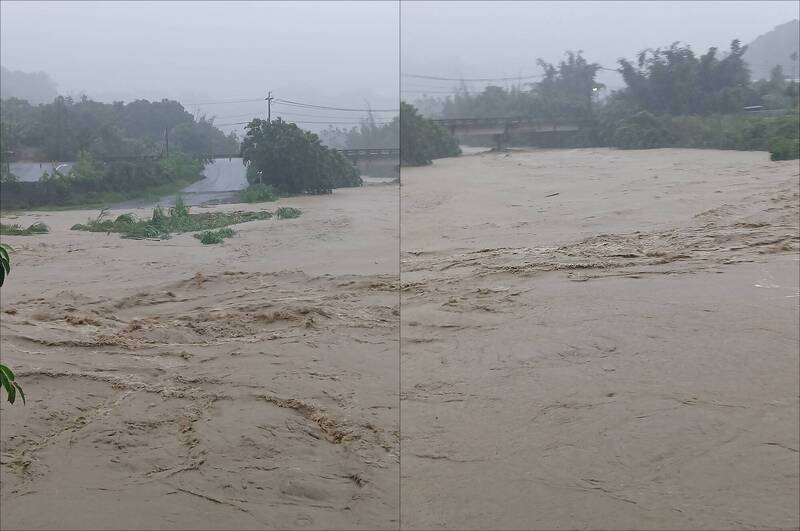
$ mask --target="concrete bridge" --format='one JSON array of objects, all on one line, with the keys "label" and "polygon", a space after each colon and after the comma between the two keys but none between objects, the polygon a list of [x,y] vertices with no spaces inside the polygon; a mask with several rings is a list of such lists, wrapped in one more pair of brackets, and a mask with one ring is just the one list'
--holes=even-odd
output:
[{"label": "concrete bridge", "polygon": [[550,120],[521,117],[493,117],[489,118],[464,118],[434,119],[433,122],[450,131],[454,135],[503,135],[511,132],[538,133],[551,133],[577,131],[588,125],[588,121],[569,119]]},{"label": "concrete bridge", "polygon": [[[355,163],[360,161],[369,160],[388,160],[399,159],[400,153],[400,148],[366,148],[362,149],[337,149],[337,151]],[[117,161],[154,160],[161,158],[163,154],[155,154],[153,155],[125,156],[100,158],[100,160],[108,162]],[[238,159],[243,157],[240,152],[234,153],[223,153],[206,156],[209,160],[222,159]]]}]

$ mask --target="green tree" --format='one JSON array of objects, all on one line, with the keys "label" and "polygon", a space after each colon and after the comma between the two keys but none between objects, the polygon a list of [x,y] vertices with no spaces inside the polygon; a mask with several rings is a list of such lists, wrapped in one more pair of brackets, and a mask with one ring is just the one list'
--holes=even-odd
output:
[{"label": "green tree", "polygon": [[272,121],[254,119],[247,126],[247,132],[242,144],[241,152],[244,163],[248,165],[247,176],[249,182],[272,185],[280,194],[318,193],[330,193],[333,188],[345,186],[360,186],[362,182],[357,170],[352,163],[339,153],[324,146],[317,135],[299,128],[296,124],[286,122],[279,118]]},{"label": "green tree", "polygon": [[636,63],[623,59],[619,60],[620,71],[627,86],[623,93],[631,102],[656,115],[666,114],[677,115],[696,114],[703,115],[739,111],[746,105],[760,104],[760,98],[750,85],[748,68],[742,57],[746,50],[737,39],[730,44],[729,53],[722,59],[717,58],[717,49],[712,47],[707,53],[699,57],[688,47],[676,42],[666,49],[644,50],[638,54]]},{"label": "green tree", "polygon": [[401,165],[414,166],[430,164],[434,158],[457,156],[461,153],[457,140],[444,129],[430,120],[425,118],[419,114],[414,106],[405,102],[401,102],[400,115],[400,131]]}]

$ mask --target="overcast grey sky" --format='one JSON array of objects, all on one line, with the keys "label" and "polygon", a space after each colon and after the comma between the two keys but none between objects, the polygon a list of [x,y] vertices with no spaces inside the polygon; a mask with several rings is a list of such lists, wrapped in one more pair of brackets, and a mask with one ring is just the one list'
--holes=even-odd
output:
[{"label": "overcast grey sky", "polygon": [[[556,63],[566,50],[582,50],[589,60],[613,69],[619,57],[633,58],[638,51],[650,47],[668,46],[674,40],[690,44],[695,50],[704,51],[711,45],[726,49],[732,39],[739,38],[746,44],[775,26],[799,17],[800,4],[795,0],[778,2],[761,1],[711,2],[690,1],[556,2],[402,2],[402,72],[447,77],[507,77],[541,72],[536,65],[537,57]],[[433,87],[449,90],[448,83],[419,80],[403,79],[403,90]],[[617,79],[617,73],[605,74]],[[614,79],[602,79],[609,84]]]},{"label": "overcast grey sky", "polygon": [[[618,57],[632,57],[642,48],[664,46],[678,39],[701,51],[712,45],[724,48],[736,36],[746,43],[779,24],[800,16],[797,1],[681,2],[487,2],[403,2],[400,15],[397,0],[381,2],[68,2],[3,1],[0,5],[0,63],[11,69],[48,72],[64,94],[86,94],[100,100],[170,97],[190,104],[198,101],[261,98],[272,88],[278,97],[331,105],[395,107],[398,96],[398,57],[401,45],[403,72],[444,76],[487,77],[539,73],[534,60],[559,61],[565,49],[583,50],[588,59],[613,68]],[[247,119],[246,114],[264,110],[263,102],[217,106],[203,105],[189,110],[219,115],[218,123]],[[404,89],[449,90],[450,83],[405,79]],[[605,74],[604,82],[613,85],[616,74]]]},{"label": "overcast grey sky", "polygon": [[[98,100],[175,97],[186,103],[213,100],[263,98],[271,88],[279,97],[337,106],[365,106],[365,99],[374,107],[397,106],[398,94],[399,15],[397,2],[65,2],[3,1],[0,5],[0,63],[13,70],[46,71],[59,85],[59,92],[76,95],[83,92]],[[221,116],[243,114],[265,107],[264,102],[223,106],[205,106],[198,110]]]}]

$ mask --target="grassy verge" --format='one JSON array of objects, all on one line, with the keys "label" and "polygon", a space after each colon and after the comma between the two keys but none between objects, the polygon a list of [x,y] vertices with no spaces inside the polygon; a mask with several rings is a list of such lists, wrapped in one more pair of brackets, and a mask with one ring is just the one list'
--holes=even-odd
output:
[{"label": "grassy verge", "polygon": [[[106,218],[107,208],[101,211],[98,217],[83,224],[73,225],[72,230],[95,232],[118,233],[124,238],[143,239],[169,239],[172,234],[203,231],[211,232],[228,226],[251,221],[269,219],[273,217],[273,213],[267,211],[245,212],[247,211],[190,213],[179,196],[174,206],[166,211],[160,206],[155,208],[150,219],[141,219],[132,214],[121,214],[114,219]],[[274,214],[279,218],[296,217],[300,216],[300,210],[289,207],[281,207]],[[206,239],[213,239],[221,236],[220,240],[233,235],[225,231],[222,236],[219,232],[213,236],[206,236]],[[203,234],[198,238],[203,240]]]},{"label": "grassy verge", "polygon": [[13,224],[9,225],[5,224],[0,224],[0,235],[30,235],[45,234],[49,232],[49,227],[45,224],[41,222],[32,223],[28,228],[23,228],[17,224]]}]

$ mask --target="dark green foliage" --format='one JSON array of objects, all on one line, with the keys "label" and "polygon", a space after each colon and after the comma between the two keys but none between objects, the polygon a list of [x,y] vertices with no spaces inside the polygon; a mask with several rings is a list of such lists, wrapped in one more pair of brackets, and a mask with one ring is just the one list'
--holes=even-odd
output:
[{"label": "dark green foliage", "polygon": [[[25,402],[25,395],[20,385],[15,382],[15,375],[10,368],[0,363],[0,386],[6,391],[8,400],[12,405],[15,401],[18,392],[24,404]],[[13,250],[7,245],[0,243],[0,286],[2,286],[6,277],[10,272],[11,268],[9,253]]]},{"label": "dark green foliage", "polygon": [[5,209],[16,209],[47,206],[61,206],[120,201],[152,194],[159,195],[180,189],[202,178],[203,164],[201,160],[177,152],[162,160],[119,161],[107,163],[99,161],[86,152],[82,152],[68,174],[55,173],[45,175],[40,182],[14,182],[2,183],[2,194],[0,204]]},{"label": "dark green foliage", "polygon": [[772,139],[770,147],[771,160],[775,161],[800,159],[800,139],[796,138],[792,139],[784,138]]},{"label": "dark green foliage", "polygon": [[15,402],[17,393],[19,394],[24,405],[25,403],[25,396],[21,386],[15,381],[15,375],[10,368],[0,363],[0,387],[6,390],[8,402],[12,404]]},{"label": "dark green foliage", "polygon": [[240,197],[243,202],[251,203],[266,202],[274,201],[278,199],[278,195],[274,188],[271,185],[255,183],[250,185],[244,190],[240,191]]},{"label": "dark green foliage", "polygon": [[430,120],[423,117],[419,114],[414,106],[401,101],[400,120],[401,165],[416,166],[430,164],[434,158],[450,157],[459,155],[461,150],[456,139],[445,130]]},{"label": "dark green foliage", "polygon": [[244,162],[248,164],[247,177],[250,184],[269,184],[280,194],[292,194],[309,193],[313,194],[330,193],[333,188],[347,186],[360,186],[362,182],[358,171],[351,162],[339,153],[324,146],[317,135],[301,129],[294,123],[288,123],[279,118],[270,122],[256,118],[248,124],[246,137],[243,142],[241,151]]},{"label": "dark green foliage", "polygon": [[132,214],[122,214],[114,220],[105,219],[105,211],[101,211],[97,218],[88,221],[84,224],[73,225],[70,229],[93,232],[120,233],[123,238],[142,239],[169,239],[172,234],[201,231],[210,231],[237,224],[257,220],[269,219],[274,215],[269,211],[247,212],[243,211],[227,212],[207,212],[192,214],[184,204],[179,196],[175,205],[166,212],[159,206],[155,207],[150,219],[141,220]]},{"label": "dark green foliage", "polygon": [[654,116],[646,111],[641,111],[622,121],[614,132],[612,141],[614,146],[624,149],[645,149],[661,147],[672,143],[673,139],[668,129]]},{"label": "dark green foliage", "polygon": [[602,131],[600,144],[627,149],[665,148],[670,147],[767,151],[772,152],[772,160],[784,160],[798,158],[797,152],[800,135],[800,117],[796,112],[782,116],[763,116],[742,114],[713,116],[672,116],[666,115],[657,117],[645,111],[640,111],[632,116],[620,119],[618,127],[609,126]]},{"label": "dark green foliage", "polygon": [[288,219],[300,217],[301,213],[299,209],[291,207],[279,207],[275,212],[275,216],[279,219]]},{"label": "dark green foliage", "polygon": [[10,256],[10,252],[13,250],[10,246],[0,243],[0,286],[2,286],[11,269]]},{"label": "dark green foliage", "polygon": [[111,104],[96,102],[84,97],[78,101],[58,95],[50,104],[34,106],[22,99],[14,98],[4,99],[0,104],[2,111],[0,116],[7,149],[23,155],[24,159],[43,161],[74,161],[83,150],[98,158],[162,154],[165,148],[165,131],[170,130],[170,148],[201,158],[214,153],[233,153],[239,149],[235,135],[226,135],[205,118],[196,119],[177,101],[165,100],[158,102],[139,100],[125,104],[118,102]]},{"label": "dark green foliage", "polygon": [[712,47],[702,56],[696,56],[689,46],[682,46],[676,42],[666,49],[646,50],[639,53],[635,64],[625,59],[619,61],[621,74],[627,85],[624,94],[631,102],[656,115],[664,114],[679,115],[693,114],[702,115],[740,111],[744,106],[760,104],[760,98],[750,85],[749,70],[742,57],[746,50],[737,39],[730,44],[729,53],[722,59],[717,58],[717,49]]},{"label": "dark green foliage", "polygon": [[205,231],[192,235],[196,238],[200,240],[202,244],[217,244],[222,243],[225,238],[233,237],[234,233],[232,229],[227,227],[212,231]]},{"label": "dark green foliage", "polygon": [[442,116],[446,118],[487,118],[510,117],[531,117],[545,120],[562,119],[585,120],[591,116],[594,89],[601,86],[594,80],[600,65],[586,61],[581,52],[566,52],[565,59],[554,65],[538,59],[539,66],[543,69],[543,76],[540,82],[531,85],[528,91],[515,86],[509,90],[496,86],[488,86],[479,94],[471,95],[463,85],[454,96],[446,98],[442,103]]},{"label": "dark green foliage", "polygon": [[28,228],[23,228],[17,224],[8,225],[4,224],[0,224],[0,234],[5,235],[28,235],[45,234],[49,232],[49,227],[45,224],[41,222],[32,223]]}]

